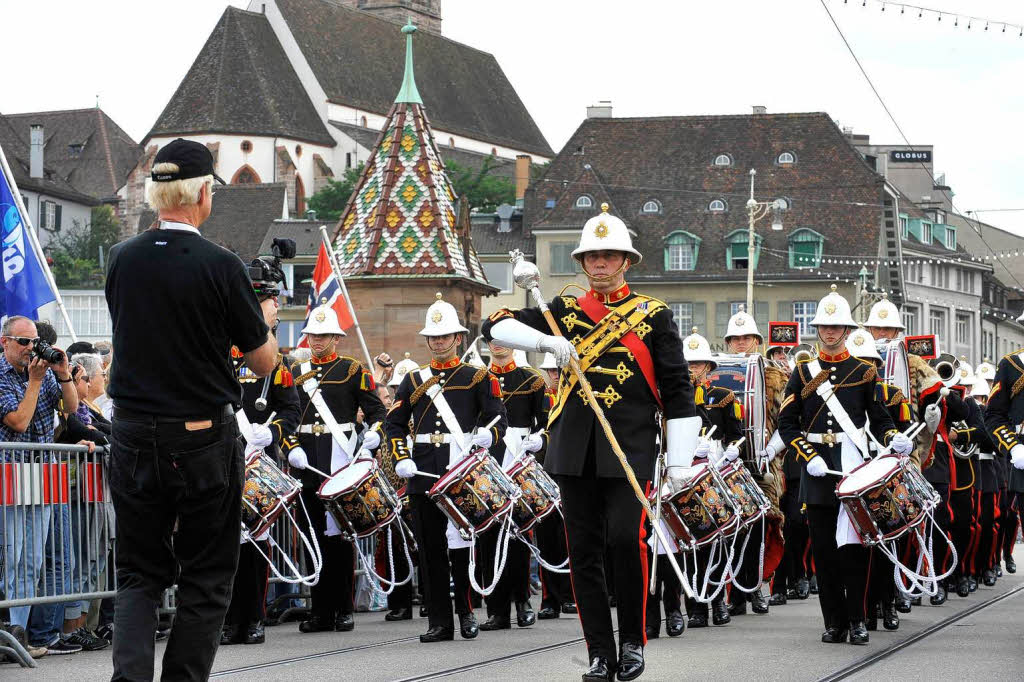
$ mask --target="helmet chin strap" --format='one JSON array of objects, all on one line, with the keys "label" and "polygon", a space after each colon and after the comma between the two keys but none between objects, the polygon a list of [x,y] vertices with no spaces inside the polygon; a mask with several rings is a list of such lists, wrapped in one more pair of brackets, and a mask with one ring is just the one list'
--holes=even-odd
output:
[{"label": "helmet chin strap", "polygon": [[624,257],[622,264],[615,272],[607,275],[595,275],[587,271],[581,259],[580,262],[585,275],[590,280],[602,283],[610,281],[616,278],[625,271],[629,263],[628,257]]},{"label": "helmet chin strap", "polygon": [[[845,327],[845,331],[841,338],[836,345],[840,347],[845,347],[845,342],[851,332],[851,327]],[[820,332],[816,328],[816,336],[819,343],[822,347],[828,346],[821,337]]]},{"label": "helmet chin strap", "polygon": [[452,342],[445,348],[439,351],[436,351],[431,348],[431,352],[435,360],[446,360],[452,353],[459,340],[460,334],[454,334]]}]

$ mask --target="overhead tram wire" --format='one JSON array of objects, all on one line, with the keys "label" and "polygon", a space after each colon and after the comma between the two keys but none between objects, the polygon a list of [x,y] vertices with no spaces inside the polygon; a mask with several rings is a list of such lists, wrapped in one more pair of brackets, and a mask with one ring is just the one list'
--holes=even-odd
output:
[{"label": "overhead tram wire", "polygon": [[[915,151],[914,147],[895,118],[871,79],[824,0],[819,0],[820,3],[869,86],[899,134],[911,151]],[[947,198],[955,213],[965,220],[971,227],[971,219],[957,209],[951,196],[944,190],[940,190]],[[977,226],[972,227],[982,241],[994,258],[996,253],[985,239],[981,229]],[[936,180],[930,169],[922,162],[917,162],[931,179],[933,187],[937,186]],[[1008,268],[1005,263],[1001,263],[1009,276],[1024,291],[1024,286]]]}]

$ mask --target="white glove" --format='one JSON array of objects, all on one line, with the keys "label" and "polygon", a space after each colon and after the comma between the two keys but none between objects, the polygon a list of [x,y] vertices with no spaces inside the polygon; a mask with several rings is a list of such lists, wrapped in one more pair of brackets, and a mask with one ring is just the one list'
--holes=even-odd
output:
[{"label": "white glove", "polygon": [[777,453],[774,447],[770,443],[766,447],[762,455],[770,462],[776,457]]},{"label": "white glove", "polygon": [[308,467],[308,458],[302,447],[295,447],[288,452],[288,460],[291,467],[302,470]]},{"label": "white glove", "polygon": [[816,477],[822,477],[826,475],[828,467],[826,463],[821,456],[816,455],[808,462],[806,467],[808,475]]},{"label": "white glove", "polygon": [[670,466],[665,470],[671,485],[672,490],[677,490],[689,481],[689,467],[677,466]]},{"label": "white glove", "polygon": [[473,434],[470,444],[471,446],[478,446],[487,449],[493,444],[493,437],[490,428],[487,429],[482,429]]},{"label": "white glove", "polygon": [[734,444],[730,444],[724,451],[724,458],[726,461],[731,462],[737,459],[740,453],[738,448]]},{"label": "white glove", "polygon": [[261,448],[266,447],[272,444],[274,439],[271,429],[267,426],[260,424],[254,424],[252,427],[252,436],[249,440],[250,446]]},{"label": "white glove", "polygon": [[574,345],[567,339],[560,336],[546,335],[538,344],[538,350],[551,353],[555,359],[556,363],[559,367],[563,367],[569,363],[570,359],[574,358],[578,359],[578,355]]},{"label": "white glove", "polygon": [[411,478],[417,474],[418,470],[417,466],[414,460],[410,458],[405,458],[396,463],[395,468],[396,474],[401,477],[407,479]]},{"label": "white glove", "polygon": [[928,430],[933,434],[937,431],[941,418],[941,410],[938,404],[934,403],[926,407],[924,419]]},{"label": "white glove", "polygon": [[357,453],[354,459],[357,460],[373,460],[374,456],[371,451],[365,448],[361,448]]},{"label": "white glove", "polygon": [[543,436],[539,433],[532,433],[523,439],[522,444],[522,451],[532,453],[539,451],[543,446]]},{"label": "white glove", "polygon": [[362,447],[368,450],[374,450],[379,447],[381,441],[379,433],[375,428],[367,431],[363,439]]},{"label": "white glove", "polygon": [[890,443],[890,447],[892,451],[900,455],[909,455],[913,449],[913,441],[902,433],[897,433],[892,439]]},{"label": "white glove", "polygon": [[699,436],[702,423],[700,416],[681,418],[674,418],[666,421],[666,463],[668,467],[689,467],[692,463],[700,441]]},{"label": "white glove", "polygon": [[710,453],[711,447],[710,441],[702,438],[694,451],[693,456],[694,460],[699,459],[707,459]]},{"label": "white glove", "polygon": [[1011,462],[1016,469],[1020,470],[1024,470],[1024,445],[1019,444],[1012,447],[1010,453]]}]

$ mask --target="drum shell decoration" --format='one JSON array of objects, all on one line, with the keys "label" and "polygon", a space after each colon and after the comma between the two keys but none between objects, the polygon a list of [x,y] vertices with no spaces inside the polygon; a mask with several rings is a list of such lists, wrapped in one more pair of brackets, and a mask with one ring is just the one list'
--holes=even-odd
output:
[{"label": "drum shell decoration", "polygon": [[745,441],[742,449],[744,460],[754,463],[755,454],[764,452],[767,442],[767,416],[765,372],[765,359],[759,354],[722,354],[716,353],[713,357],[718,366],[708,374],[708,378],[713,385],[731,390],[743,408],[742,431]]},{"label": "drum shell decoration", "polygon": [[[867,462],[851,471],[837,486],[837,496],[844,506],[864,545],[874,545],[884,541],[895,540],[924,522],[927,513],[935,506],[938,496],[933,487],[906,461],[887,456]],[[879,479],[853,490],[842,490],[844,482],[853,474],[865,466],[871,465],[879,460],[891,460],[895,466]]]},{"label": "drum shell decoration", "polygon": [[256,538],[268,531],[288,506],[292,504],[301,491],[301,484],[295,479],[281,471],[274,463],[271,457],[262,451],[256,451],[247,456],[242,497],[242,523],[252,537]]},{"label": "drum shell decoration", "polygon": [[722,468],[720,474],[732,497],[740,511],[743,527],[748,527],[761,519],[771,507],[771,503],[742,462],[734,461]]},{"label": "drum shell decoration", "polygon": [[521,495],[514,505],[511,512],[513,520],[519,530],[524,533],[531,529],[535,524],[560,507],[560,492],[557,485],[532,456],[525,456],[509,469],[508,475],[521,491]]},{"label": "drum shell decoration", "polygon": [[740,519],[726,485],[712,468],[706,465],[698,465],[692,478],[678,490],[662,500],[662,518],[673,535],[680,550],[690,550],[712,542],[720,537],[729,537],[738,530]]},{"label": "drum shell decoration", "polygon": [[519,487],[511,480],[494,458],[489,455],[486,450],[480,449],[463,458],[433,485],[428,495],[449,519],[463,538],[469,539],[475,534],[481,534],[509,514],[514,503],[521,494]]},{"label": "drum shell decoration", "polygon": [[[385,474],[375,461],[367,460],[356,460],[334,474],[332,478],[324,481],[317,493],[327,510],[334,518],[340,529],[347,529],[349,535],[356,538],[368,537],[389,524],[400,512],[402,507],[400,499],[387,479]],[[354,482],[342,490],[326,494],[325,489],[334,477],[363,462],[368,462],[372,465]]]}]

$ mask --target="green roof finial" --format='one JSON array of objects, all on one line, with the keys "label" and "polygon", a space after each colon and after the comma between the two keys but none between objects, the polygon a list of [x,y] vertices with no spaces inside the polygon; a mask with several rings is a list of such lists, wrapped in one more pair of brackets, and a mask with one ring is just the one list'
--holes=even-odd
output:
[{"label": "green roof finial", "polygon": [[422,100],[419,94],[415,83],[413,61],[412,37],[417,29],[410,18],[407,24],[400,29],[406,36],[406,50],[405,71],[402,86],[395,100],[396,103],[411,103],[422,104]]}]

